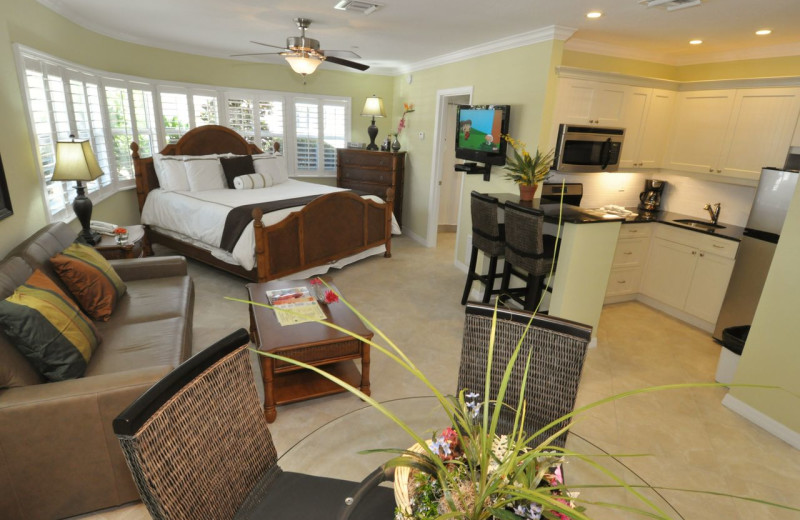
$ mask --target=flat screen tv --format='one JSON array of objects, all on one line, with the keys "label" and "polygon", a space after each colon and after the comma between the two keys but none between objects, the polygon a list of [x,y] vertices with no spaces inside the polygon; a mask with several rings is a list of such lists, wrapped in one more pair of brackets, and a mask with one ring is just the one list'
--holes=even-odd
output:
[{"label": "flat screen tv", "polygon": [[508,133],[510,105],[459,105],[457,111],[456,158],[501,166],[505,164],[507,143],[500,135]]}]

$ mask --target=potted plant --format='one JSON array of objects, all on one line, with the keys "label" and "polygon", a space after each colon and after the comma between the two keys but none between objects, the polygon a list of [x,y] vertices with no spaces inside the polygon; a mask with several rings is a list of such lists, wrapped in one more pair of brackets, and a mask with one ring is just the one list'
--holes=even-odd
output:
[{"label": "potted plant", "polygon": [[533,156],[527,151],[525,143],[515,140],[509,135],[503,133],[502,138],[510,144],[513,152],[513,156],[507,157],[505,169],[508,170],[506,177],[519,185],[520,193],[520,200],[525,201],[532,200],[539,183],[549,178],[554,156],[554,150],[543,153],[537,148]]}]

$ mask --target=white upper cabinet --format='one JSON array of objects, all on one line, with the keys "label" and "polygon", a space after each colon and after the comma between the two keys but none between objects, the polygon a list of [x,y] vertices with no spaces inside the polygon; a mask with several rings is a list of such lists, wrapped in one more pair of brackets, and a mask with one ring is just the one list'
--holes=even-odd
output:
[{"label": "white upper cabinet", "polygon": [[626,130],[625,141],[623,145],[620,166],[624,168],[655,168],[660,167],[663,154],[669,134],[670,125],[675,98],[675,93],[671,91],[639,87],[629,87],[625,103],[622,125]]},{"label": "white upper cabinet", "polygon": [[723,146],[735,95],[734,90],[710,90],[702,91],[681,92],[678,96],[672,129],[672,136],[664,166],[668,168],[699,173],[715,173]]},{"label": "white upper cabinet", "polygon": [[700,91],[683,92],[679,94],[669,148],[664,166],[679,170],[757,180],[763,166],[779,166],[783,164],[800,111],[800,88],[759,88],[751,89]]},{"label": "white upper cabinet", "polygon": [[797,124],[794,131],[794,135],[792,141],[791,146],[798,147],[800,147],[800,114],[798,117]]},{"label": "white upper cabinet", "polygon": [[621,126],[624,109],[626,86],[617,84],[563,78],[559,81],[558,102],[556,112],[556,124],[564,123],[584,125],[610,126],[614,127]]},{"label": "white upper cabinet", "polygon": [[764,166],[782,167],[792,139],[792,135],[800,112],[800,88],[763,88],[738,90],[735,99],[729,127],[719,163],[722,175],[741,178],[758,179]]}]

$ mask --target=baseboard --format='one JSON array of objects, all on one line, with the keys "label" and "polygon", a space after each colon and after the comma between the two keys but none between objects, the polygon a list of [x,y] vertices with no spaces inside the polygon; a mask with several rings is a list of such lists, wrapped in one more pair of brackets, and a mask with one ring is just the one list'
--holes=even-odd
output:
[{"label": "baseboard", "polygon": [[636,299],[636,293],[629,294],[619,295],[606,296],[604,300],[604,305],[624,302],[628,301],[632,301]]},{"label": "baseboard", "polygon": [[722,401],[723,405],[766,431],[791,445],[796,449],[800,449],[800,432],[795,431],[738,399],[732,396],[728,392]]},{"label": "baseboard", "polygon": [[688,324],[698,328],[709,333],[714,333],[715,324],[706,321],[664,303],[639,293],[636,296],[636,300],[676,318]]},{"label": "baseboard", "polygon": [[407,228],[402,230],[402,234],[410,238],[421,245],[428,247],[434,247],[434,245],[429,244],[427,240]]}]

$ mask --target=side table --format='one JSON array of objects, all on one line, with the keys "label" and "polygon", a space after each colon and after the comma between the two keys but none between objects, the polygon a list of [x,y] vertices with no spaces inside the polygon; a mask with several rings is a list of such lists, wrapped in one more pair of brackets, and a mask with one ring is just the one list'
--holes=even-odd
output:
[{"label": "side table", "polygon": [[128,241],[124,244],[118,244],[115,236],[101,235],[101,241],[93,247],[105,258],[109,260],[122,259],[139,258],[145,256],[145,243],[146,239],[143,226],[139,225],[124,226],[128,231]]},{"label": "side table", "polygon": [[[251,337],[260,351],[267,351],[320,367],[370,396],[369,368],[370,364],[370,345],[344,333],[316,322],[311,322],[281,326],[273,309],[250,304]],[[285,404],[346,391],[335,383],[312,371],[300,368],[290,363],[259,355],[259,359],[264,387],[264,411],[267,422],[273,422],[277,415],[276,405]],[[328,320],[369,341],[374,335],[343,302],[321,305]],[[250,300],[257,303],[269,303],[265,291],[303,286],[310,287],[308,280],[294,280],[247,284]],[[361,359],[361,372],[356,368],[354,360]]]}]

